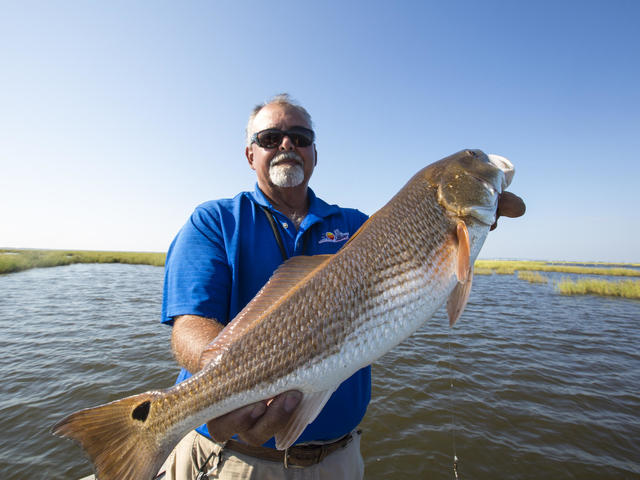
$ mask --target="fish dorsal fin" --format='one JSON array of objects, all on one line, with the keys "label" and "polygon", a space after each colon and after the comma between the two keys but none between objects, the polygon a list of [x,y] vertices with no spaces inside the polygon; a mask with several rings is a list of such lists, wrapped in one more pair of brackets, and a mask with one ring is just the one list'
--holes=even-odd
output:
[{"label": "fish dorsal fin", "polygon": [[245,317],[249,317],[258,316],[275,304],[282,298],[296,288],[296,287],[302,280],[327,262],[334,255],[316,255],[312,256],[298,256],[292,257],[279,266],[268,281],[257,294],[234,319],[232,323],[241,319],[245,322]]},{"label": "fish dorsal fin", "polygon": [[472,284],[473,270],[470,260],[470,243],[468,231],[464,222],[460,221],[457,225],[456,232],[458,243],[456,274],[458,282],[449,297],[447,303],[447,310],[449,318],[450,326],[453,326],[462,313],[468,300]]},{"label": "fish dorsal fin", "polygon": [[204,350],[201,357],[201,366],[205,365],[226,351],[230,343],[245,333],[265,312],[296,287],[304,278],[329,260],[334,255],[316,255],[314,256],[296,256],[289,259],[279,266],[268,281],[256,295],[216,337]]},{"label": "fish dorsal fin", "polygon": [[299,406],[294,412],[285,427],[275,435],[276,441],[276,449],[283,450],[290,447],[298,438],[309,423],[313,422],[337,387],[335,388],[324,391],[307,394],[305,394]]}]

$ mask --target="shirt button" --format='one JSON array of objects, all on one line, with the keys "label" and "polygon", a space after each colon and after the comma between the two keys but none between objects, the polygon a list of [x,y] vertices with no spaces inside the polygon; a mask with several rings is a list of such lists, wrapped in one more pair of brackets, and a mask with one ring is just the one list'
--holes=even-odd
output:
[{"label": "shirt button", "polygon": [[288,229],[288,224],[287,222],[283,222],[282,224],[283,228]]}]

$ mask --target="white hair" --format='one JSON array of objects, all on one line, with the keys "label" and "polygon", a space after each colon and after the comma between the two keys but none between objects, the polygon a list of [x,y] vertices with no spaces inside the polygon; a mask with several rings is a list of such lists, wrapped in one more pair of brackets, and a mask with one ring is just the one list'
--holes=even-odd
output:
[{"label": "white hair", "polygon": [[306,109],[292,99],[288,93],[282,93],[275,96],[266,102],[256,105],[250,114],[246,129],[246,138],[247,146],[251,146],[251,138],[253,134],[253,122],[258,113],[265,107],[268,105],[274,104],[288,107],[295,110],[302,115],[308,125],[309,128],[313,128],[311,116]]}]

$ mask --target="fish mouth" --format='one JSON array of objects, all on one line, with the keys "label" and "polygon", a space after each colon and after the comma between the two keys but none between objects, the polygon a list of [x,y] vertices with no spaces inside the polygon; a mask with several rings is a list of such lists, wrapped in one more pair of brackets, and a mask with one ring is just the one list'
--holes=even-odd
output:
[{"label": "fish mouth", "polygon": [[470,217],[485,225],[491,226],[495,221],[499,196],[511,182],[515,171],[513,165],[507,158],[493,154],[487,155],[480,151],[466,151],[459,161],[453,160],[450,170],[445,174],[441,180],[438,191],[438,201],[452,214],[459,217]]},{"label": "fish mouth", "polygon": [[505,157],[494,154],[487,154],[488,163],[498,170],[497,175],[493,175],[490,179],[469,172],[470,177],[476,180],[485,191],[485,200],[481,203],[470,206],[467,211],[467,215],[471,216],[482,223],[489,226],[495,224],[498,203],[500,194],[508,187],[512,180],[515,172],[513,164]]}]

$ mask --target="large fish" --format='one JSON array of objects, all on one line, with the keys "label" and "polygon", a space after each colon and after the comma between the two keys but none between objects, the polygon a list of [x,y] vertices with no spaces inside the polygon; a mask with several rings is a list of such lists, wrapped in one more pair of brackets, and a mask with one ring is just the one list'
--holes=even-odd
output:
[{"label": "large fish", "polygon": [[487,155],[477,150],[464,150],[421,169],[385,206],[372,216],[337,254],[292,258],[280,266],[257,295],[206,349],[208,365],[193,377],[166,390],[151,391],[71,414],[53,427],[54,434],[76,439],[90,456],[99,480],[151,479],[179,440],[198,425],[238,408],[293,389],[303,392],[302,402],[285,429],[275,435],[278,450],[292,445],[309,423],[313,421],[337,386],[359,369],[370,364],[418,329],[446,301],[451,325],[458,319],[466,303],[471,285],[473,263],[496,216],[498,196],[512,179],[513,167],[504,157]]}]

